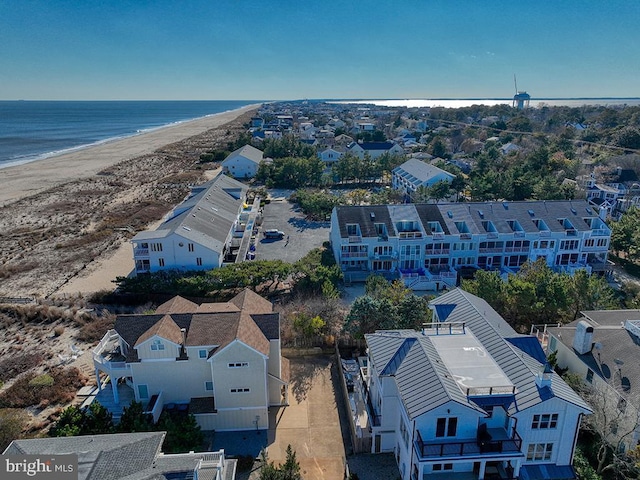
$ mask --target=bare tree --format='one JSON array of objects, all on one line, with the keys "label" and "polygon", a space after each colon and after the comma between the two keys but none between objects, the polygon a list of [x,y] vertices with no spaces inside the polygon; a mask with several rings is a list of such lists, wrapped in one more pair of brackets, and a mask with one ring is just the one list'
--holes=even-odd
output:
[{"label": "bare tree", "polygon": [[628,394],[621,385],[615,385],[615,379],[612,383],[598,382],[585,388],[583,395],[593,410],[593,414],[585,418],[583,427],[594,434],[596,445],[597,474],[602,474],[608,471],[616,474],[618,478],[638,479],[638,471],[632,453],[636,446],[636,432],[640,432],[640,421],[637,399]]}]

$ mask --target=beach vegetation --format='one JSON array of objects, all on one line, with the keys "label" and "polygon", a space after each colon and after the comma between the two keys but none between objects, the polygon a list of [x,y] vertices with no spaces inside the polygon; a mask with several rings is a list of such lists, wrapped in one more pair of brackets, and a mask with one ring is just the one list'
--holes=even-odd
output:
[{"label": "beach vegetation", "polygon": [[534,262],[524,264],[516,274],[510,274],[505,283],[500,277],[499,272],[491,271],[477,270],[473,279],[467,280],[463,279],[461,287],[465,290],[484,299],[517,331],[529,332],[531,325],[567,323],[576,319],[582,310],[602,310],[620,308],[620,300],[604,278],[596,275],[589,275],[585,270],[578,270],[574,275],[554,272],[546,263],[545,259],[541,258]]},{"label": "beach vegetation", "polygon": [[26,427],[28,422],[28,414],[23,409],[0,408],[0,450],[4,451],[12,441],[21,438],[22,434]]},{"label": "beach vegetation", "polygon": [[73,367],[65,369],[58,367],[52,367],[44,374],[38,376],[35,372],[29,372],[20,376],[8,387],[0,393],[0,408],[23,408],[33,406],[45,406],[53,404],[64,404],[70,402],[74,397],[78,389],[84,385],[85,381],[84,377],[78,369]]}]

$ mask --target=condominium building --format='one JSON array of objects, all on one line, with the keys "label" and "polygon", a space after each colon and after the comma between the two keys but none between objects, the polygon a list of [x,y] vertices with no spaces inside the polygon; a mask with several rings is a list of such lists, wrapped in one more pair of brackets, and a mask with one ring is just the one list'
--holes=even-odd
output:
[{"label": "condominium building", "polygon": [[402,278],[407,286],[416,290],[435,290],[455,286],[459,270],[467,268],[497,270],[503,273],[515,273],[524,263],[543,258],[553,270],[572,273],[582,268],[591,273],[606,269],[611,230],[585,200],[563,201],[482,202],[363,206],[338,206],[332,212],[330,238],[334,256],[344,273],[347,281],[363,281],[370,274],[380,274],[390,278]]}]

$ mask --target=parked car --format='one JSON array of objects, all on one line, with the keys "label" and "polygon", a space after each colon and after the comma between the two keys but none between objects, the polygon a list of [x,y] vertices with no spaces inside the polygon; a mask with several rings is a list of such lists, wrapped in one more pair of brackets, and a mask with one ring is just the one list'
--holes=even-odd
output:
[{"label": "parked car", "polygon": [[276,229],[268,229],[264,231],[264,237],[268,239],[281,239],[285,236],[284,232],[280,231]]}]

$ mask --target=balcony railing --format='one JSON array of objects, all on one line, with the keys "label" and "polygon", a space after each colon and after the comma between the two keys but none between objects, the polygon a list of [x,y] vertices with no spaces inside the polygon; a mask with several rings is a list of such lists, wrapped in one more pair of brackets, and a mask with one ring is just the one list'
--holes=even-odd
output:
[{"label": "balcony railing", "polygon": [[358,235],[349,235],[348,240],[349,243],[362,243],[362,236]]},{"label": "balcony railing", "polygon": [[526,236],[524,231],[515,231],[514,233],[514,237],[519,238]]},{"label": "balcony railing", "polygon": [[398,237],[402,240],[420,238],[422,238],[422,232],[418,231],[413,231],[409,232],[399,232]]},{"label": "balcony railing", "polygon": [[445,235],[444,236],[444,232],[432,232],[431,234],[434,239],[443,239]]},{"label": "balcony railing", "polygon": [[494,455],[497,453],[519,453],[522,445],[522,440],[515,430],[513,438],[507,439],[494,440],[490,436],[484,437],[479,435],[478,439],[458,442],[425,442],[422,438],[419,431],[417,431],[417,439],[415,443],[415,447],[418,454],[421,458],[473,456],[478,455]]},{"label": "balcony railing", "polygon": [[448,248],[446,249],[426,249],[425,252],[426,255],[438,255],[447,254],[447,256],[450,252],[450,249]]},{"label": "balcony railing", "polygon": [[365,251],[363,252],[341,252],[341,257],[345,259],[348,258],[367,258],[369,254]]},{"label": "balcony railing", "polygon": [[460,235],[460,239],[465,240],[470,240],[472,237],[473,236],[469,233],[461,233]]},{"label": "balcony railing", "polygon": [[591,231],[591,236],[608,236],[610,235],[610,231],[606,229],[595,229]]},{"label": "balcony railing", "polygon": [[483,247],[479,248],[479,253],[501,253],[503,252],[503,248],[481,248]]},{"label": "balcony railing", "polygon": [[528,253],[530,249],[530,247],[505,247],[504,252],[509,253]]},{"label": "balcony railing", "polygon": [[136,248],[134,251],[134,256],[136,257],[140,257],[144,256],[148,257],[149,255],[149,249],[147,248]]}]

